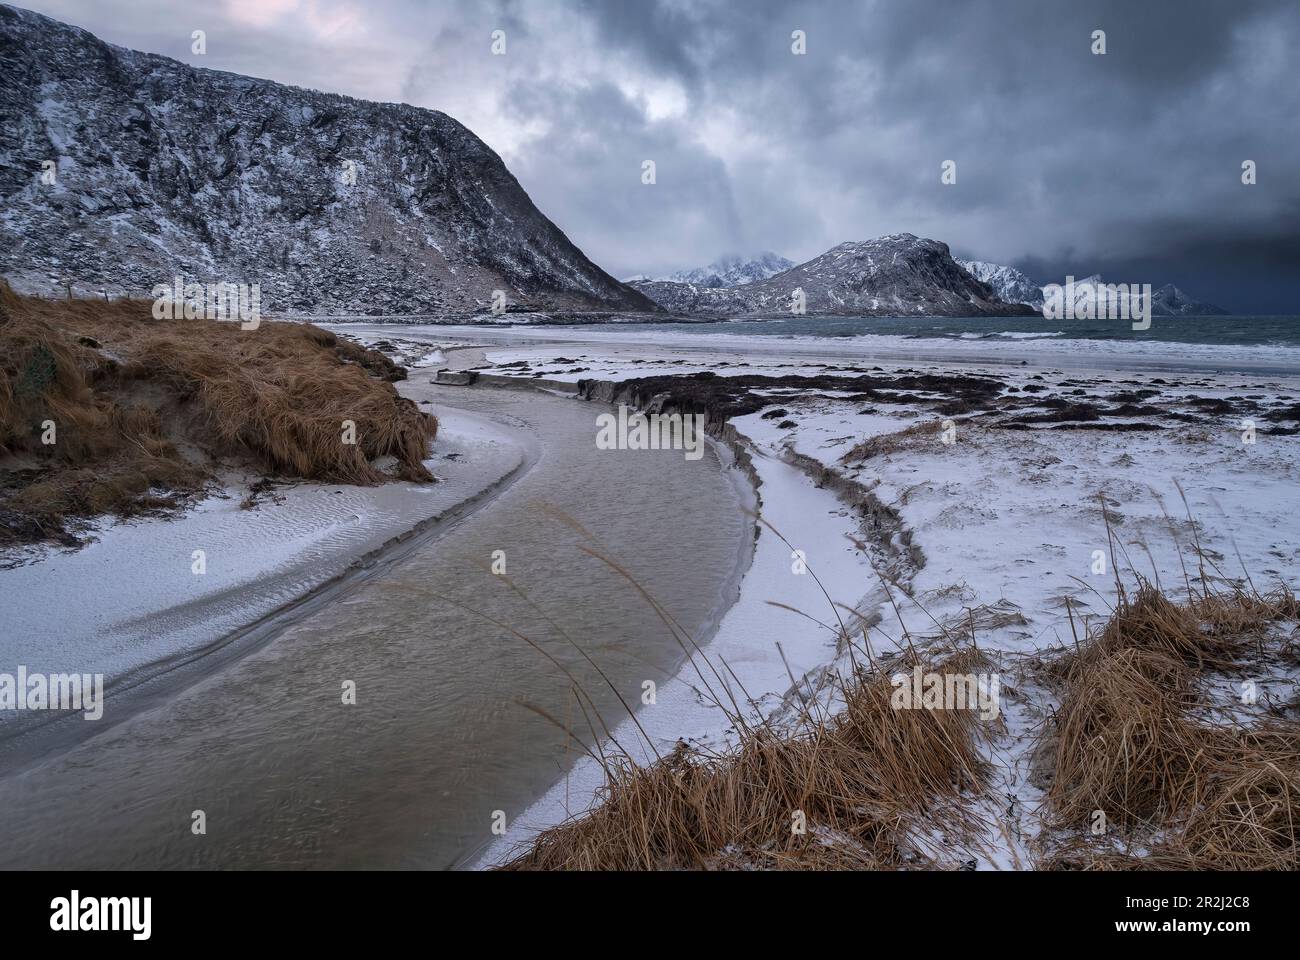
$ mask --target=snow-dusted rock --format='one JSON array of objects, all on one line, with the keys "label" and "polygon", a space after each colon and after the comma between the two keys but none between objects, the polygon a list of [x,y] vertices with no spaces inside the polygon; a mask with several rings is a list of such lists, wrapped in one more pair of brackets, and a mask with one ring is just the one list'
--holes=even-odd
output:
[{"label": "snow-dusted rock", "polygon": [[925,316],[1029,315],[1031,308],[1002,301],[990,288],[973,277],[953,260],[946,244],[905,233],[865,241],[844,243],[809,261],[762,280],[739,286],[719,288],[665,281],[641,282],[633,285],[672,312],[732,316],[790,314],[797,289],[802,291],[808,315]]},{"label": "snow-dusted rock", "polygon": [[1212,304],[1193,299],[1173,284],[1165,284],[1152,293],[1152,314],[1159,316],[1198,316],[1227,315],[1228,311]]},{"label": "snow-dusted rock", "polygon": [[958,264],[978,280],[990,286],[999,298],[1009,303],[1023,303],[1041,310],[1044,300],[1042,287],[1022,272],[1011,267],[983,261],[956,260]]},{"label": "snow-dusted rock", "polygon": [[[495,290],[504,290],[508,304],[545,309],[654,310],[649,300],[596,267],[536,207],[496,154],[465,127],[441,112],[400,104],[378,104],[205,69],[107,44],[80,28],[0,4],[0,269],[20,290],[51,293],[67,275],[79,290],[148,295],[153,286],[179,275],[196,282],[260,283],[263,310],[317,313],[458,313],[489,307]],[[45,182],[43,160],[58,165],[54,183]]]}]

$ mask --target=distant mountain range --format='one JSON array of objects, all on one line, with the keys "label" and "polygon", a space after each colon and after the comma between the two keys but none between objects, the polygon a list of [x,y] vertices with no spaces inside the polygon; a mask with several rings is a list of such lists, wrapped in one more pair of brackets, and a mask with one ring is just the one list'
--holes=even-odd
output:
[{"label": "distant mountain range", "polygon": [[794,266],[793,262],[770,251],[766,251],[747,257],[735,255],[723,256],[706,266],[678,271],[656,278],[644,274],[626,278],[625,283],[641,283],[655,281],[665,281],[709,288],[719,288],[741,286],[770,277]]},{"label": "distant mountain range", "polygon": [[713,316],[754,316],[790,314],[799,294],[807,314],[882,316],[913,315],[956,316],[1029,315],[1034,311],[1022,304],[1004,302],[989,287],[956,264],[944,243],[904,233],[863,241],[844,243],[811,260],[766,277],[739,284],[722,286],[670,280],[638,281],[631,284],[672,313]]},{"label": "distant mountain range", "polygon": [[[1043,310],[1044,287],[1014,267],[983,261],[953,260],[945,244],[905,233],[841,245],[806,263],[775,269],[790,262],[772,253],[753,258],[723,258],[706,267],[684,271],[656,280],[637,278],[629,282],[672,314],[739,317],[790,313],[794,290],[803,290],[809,315],[905,316],[910,315],[965,316],[1029,315]],[[1220,307],[1194,299],[1170,283],[1152,291],[1152,316],[1226,315]],[[1076,284],[1104,282],[1098,274],[1076,280]]]},{"label": "distant mountain range", "polygon": [[[786,315],[800,305],[808,315],[1027,316],[1042,306],[1042,288],[1014,268],[976,261],[954,261],[946,244],[905,233],[842,244],[798,266],[772,252],[726,258],[660,279],[620,283],[591,261],[537,208],[497,155],[465,127],[441,112],[399,104],[376,104],[206,69],[104,43],[86,31],[0,3],[0,271],[20,292],[57,293],[68,279],[77,291],[141,294],[173,282],[258,284],[267,313],[461,316],[487,310],[500,290],[510,310],[552,314],[661,312],[700,317]],[[1166,316],[1224,312],[1166,284],[1153,296],[1153,313]]]},{"label": "distant mountain range", "polygon": [[[595,265],[536,207],[496,154],[461,124],[441,112],[399,104],[378,104],[205,69],[107,44],[81,29],[26,11],[0,4],[0,271],[21,291],[51,293],[66,275],[80,289],[143,294],[178,275],[200,283],[223,281],[260,284],[264,310],[333,313],[456,313],[486,309],[499,289],[512,307],[563,310],[657,311],[654,304]],[[47,183],[45,160],[56,164],[55,181]]]},{"label": "distant mountain range", "polygon": [[[956,262],[977,279],[989,285],[1000,298],[1009,302],[1025,303],[1041,311],[1044,303],[1043,287],[1015,268],[982,261],[959,260]],[[1199,316],[1228,315],[1228,311],[1212,304],[1194,299],[1172,284],[1166,284],[1152,290],[1151,312],[1153,316]],[[1076,286],[1086,283],[1099,284],[1104,282],[1100,275],[1095,274],[1088,277],[1075,279]]]},{"label": "distant mountain range", "polygon": [[1152,314],[1163,316],[1196,316],[1229,315],[1229,311],[1209,303],[1192,299],[1173,284],[1166,284],[1152,291]]},{"label": "distant mountain range", "polygon": [[765,251],[749,257],[732,256],[722,257],[705,267],[677,272],[664,279],[676,282],[711,287],[727,287],[742,286],[769,278],[794,266],[794,262],[769,251]]}]

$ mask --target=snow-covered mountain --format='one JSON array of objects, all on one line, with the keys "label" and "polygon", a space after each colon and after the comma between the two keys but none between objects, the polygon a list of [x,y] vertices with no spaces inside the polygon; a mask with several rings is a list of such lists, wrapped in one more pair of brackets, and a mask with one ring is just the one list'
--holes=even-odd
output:
[{"label": "snow-covered mountain", "polygon": [[794,266],[793,262],[770,251],[765,251],[749,257],[735,256],[725,256],[704,267],[680,271],[659,279],[705,287],[728,287],[741,286],[769,278]]},{"label": "snow-covered mountain", "polygon": [[1228,311],[1209,303],[1193,299],[1172,284],[1166,284],[1152,292],[1152,314],[1162,316],[1199,316],[1228,315]]},{"label": "snow-covered mountain", "polygon": [[668,281],[639,282],[632,284],[673,313],[742,316],[789,314],[797,290],[802,291],[808,314],[884,316],[911,315],[951,316],[1028,315],[1034,312],[1027,306],[1000,301],[989,287],[974,278],[953,260],[946,244],[905,233],[865,241],[842,243],[816,258],[765,279],[738,286],[720,288]]},{"label": "snow-covered mountain", "polygon": [[1037,308],[1041,308],[1044,300],[1041,286],[1022,272],[1011,267],[983,261],[956,260],[956,262],[978,280],[990,286],[999,298],[1009,303],[1024,303]]},{"label": "snow-covered mountain", "polygon": [[744,316],[755,312],[755,300],[748,295],[748,287],[715,287],[665,280],[641,280],[630,282],[631,286],[671,313],[680,315],[735,316]]},{"label": "snow-covered mountain", "polygon": [[259,283],[264,310],[331,313],[464,312],[487,307],[498,289],[510,304],[543,309],[655,310],[654,304],[592,263],[534,204],[495,153],[465,127],[441,112],[399,104],[378,104],[200,68],[106,44],[85,31],[30,12],[0,4],[0,271],[20,290],[50,293],[66,275],[80,288],[142,294],[178,275],[196,282]]},{"label": "snow-covered mountain", "polygon": [[[1151,316],[1196,316],[1229,315],[1227,311],[1212,304],[1192,299],[1173,284],[1166,284],[1151,291]],[[1074,288],[1077,292],[1081,287],[1102,285],[1112,282],[1103,279],[1100,274],[1093,274],[1087,277],[1074,280]],[[1134,295],[1130,293],[1116,293],[1116,303],[1122,309],[1134,310],[1126,302]]]},{"label": "snow-covered mountain", "polygon": [[[1009,302],[1024,303],[1041,310],[1044,304],[1044,289],[1019,270],[1008,266],[981,261],[958,260],[957,263],[978,280],[989,285],[1000,298]],[[1151,315],[1159,316],[1227,315],[1227,311],[1212,304],[1193,299],[1171,283],[1152,290]],[[1099,273],[1074,280],[1076,289],[1087,284],[1100,284],[1104,282]]]}]

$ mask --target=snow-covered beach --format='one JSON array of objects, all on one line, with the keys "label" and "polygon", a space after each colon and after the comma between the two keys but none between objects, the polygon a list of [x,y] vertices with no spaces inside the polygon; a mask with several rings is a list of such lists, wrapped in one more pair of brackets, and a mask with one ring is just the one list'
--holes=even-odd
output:
[{"label": "snow-covered beach", "polygon": [[[967,628],[1010,678],[1022,661],[1067,648],[1091,620],[1104,619],[1115,599],[1115,566],[1130,583],[1136,573],[1175,595],[1207,586],[1293,586],[1300,571],[1300,523],[1290,505],[1300,470],[1300,377],[1285,356],[1270,374],[1263,351],[1215,353],[1212,348],[1134,349],[1112,364],[1108,353],[1060,351],[1029,364],[1016,344],[1006,345],[1004,363],[969,358],[960,343],[951,359],[899,360],[893,342],[866,356],[851,354],[862,343],[782,341],[790,356],[776,356],[771,342],[665,333],[628,339],[603,331],[423,329],[390,332],[455,348],[477,343],[480,372],[548,383],[600,381],[612,384],[650,377],[650,393],[697,372],[749,379],[741,392],[762,397],[756,409],[730,420],[760,482],[761,519],[786,535],[789,545],[763,530],[739,599],[703,654],[729,668],[762,713],[779,712],[798,679],[836,666],[835,636],[770,601],[828,620],[832,615],[815,582],[792,571],[791,548],[801,551],[835,602],[858,612],[877,651],[908,637],[934,636],[938,625]],[[1043,691],[1007,682],[1000,732],[991,746],[1000,804],[989,812],[992,829],[974,858],[987,867],[1023,866],[1031,857],[1024,843],[1036,835],[1040,790],[1031,782],[1032,744],[1054,704]],[[715,747],[725,743],[730,723],[702,691],[696,668],[686,670],[637,716],[661,753],[679,739]],[[603,778],[599,764],[585,760],[522,816],[479,862],[496,863],[543,829],[586,809]],[[1294,706],[1300,671],[1260,664],[1265,703]],[[1191,551],[1197,542],[1215,567],[1199,572]],[[868,530],[862,502],[888,521]],[[972,381],[959,396],[943,380],[954,376]],[[625,745],[638,737],[627,725],[614,734]]]},{"label": "snow-covered beach", "polygon": [[[1300,469],[1299,372],[1255,353],[1216,355],[1206,349],[1135,350],[1119,358],[1085,352],[1025,356],[1035,343],[928,344],[882,342],[866,352],[862,341],[759,338],[585,328],[463,328],[341,324],[333,327],[412,365],[403,393],[420,401],[437,379],[439,396],[484,397],[483,384],[513,384],[522,410],[537,389],[580,414],[587,397],[634,406],[673,391],[727,415],[715,436],[733,481],[754,491],[757,537],[742,579],[698,636],[704,653],[667,677],[639,668],[624,671],[620,698],[640,706],[611,733],[640,762],[671,752],[677,743],[724,750],[736,732],[706,686],[761,716],[779,719],[852,656],[836,633],[840,623],[877,655],[888,656],[908,640],[968,629],[1006,679],[988,757],[996,779],[983,814],[988,830],[960,856],[988,869],[1028,865],[1040,826],[1032,749],[1054,702],[1021,667],[1070,644],[1091,618],[1104,618],[1114,598],[1114,569],[1143,575],[1177,596],[1202,573],[1185,569],[1193,539],[1216,561],[1210,581],[1293,584],[1300,567],[1300,527],[1288,504]],[[273,662],[350,628],[334,584],[370,579],[388,618],[405,619],[402,593],[380,600],[388,570],[417,541],[436,557],[439,518],[492,514],[494,493],[552,451],[502,418],[438,404],[442,430],[427,464],[443,483],[359,488],[306,484],[270,488],[246,511],[237,489],[205,500],[179,519],[103,524],[91,545],[69,554],[50,550],[0,573],[13,645],[32,669],[99,669],[138,695],[107,697],[109,724],[128,716],[107,757],[162,735],[171,721],[242,685],[236,674],[261,670],[257,639],[288,638],[268,651]],[[554,759],[520,779],[502,836],[482,811],[459,809],[464,846],[451,865],[487,867],[502,861],[542,831],[589,809],[603,784],[603,770],[551,738]],[[69,764],[114,767],[74,746],[94,725],[82,723],[23,763],[26,781],[12,797],[24,808],[38,784]],[[1259,675],[1265,706],[1294,710],[1297,671],[1271,664]],[[80,583],[55,632],[43,614],[56,583]],[[653,702],[642,702],[642,676],[658,683]],[[625,492],[634,511],[645,511],[634,482]],[[194,574],[194,549],[203,549],[207,574]],[[365,610],[372,602],[357,594],[345,602]],[[613,560],[637,561],[626,543]]]},{"label": "snow-covered beach", "polygon": [[[14,872],[16,931],[160,940],[277,929],[293,944],[342,942],[331,914],[374,917],[395,930],[428,913],[425,887],[374,872],[447,872],[453,888],[510,873],[861,873],[894,927],[929,924],[939,902],[952,926],[978,930],[1013,904],[1050,933],[1249,934],[1287,912],[1265,877],[1300,869],[1300,287],[1298,3],[854,3],[378,0],[175,1],[165,17],[135,0],[0,0],[0,872]],[[297,871],[370,873],[361,882],[293,883]]]},{"label": "snow-covered beach", "polygon": [[[693,463],[672,450],[630,461],[609,457],[594,447],[594,408],[565,398],[518,390],[466,390],[430,384],[431,371],[415,368],[401,390],[434,411],[447,431],[435,440],[429,465],[444,482],[420,489],[397,484],[349,490],[353,498],[413,497],[449,506],[430,527],[425,513],[410,513],[376,553],[338,560],[343,575],[318,587],[285,588],[284,604],[254,624],[185,651],[185,664],[144,663],[147,682],[123,691],[109,672],[103,720],[69,716],[7,743],[0,785],[9,841],[0,862],[10,866],[343,866],[375,864],[442,868],[462,861],[490,835],[493,809],[514,813],[548,788],[574,751],[524,704],[563,716],[570,689],[555,659],[594,691],[599,710],[613,719],[623,693],[671,676],[682,654],[636,589],[581,548],[591,544],[567,519],[585,525],[696,637],[707,638],[733,598],[751,538],[740,506],[740,478],[714,452]],[[167,545],[191,535],[201,521],[210,543],[226,543],[250,517],[262,517],[258,542],[272,542],[280,523],[293,524],[293,499],[277,502],[270,491],[253,511],[218,500],[228,511],[104,526],[98,544],[1,573],[0,578],[34,568],[57,573],[122,533]],[[131,649],[139,658],[170,653],[166,581],[115,601],[110,610],[130,609],[132,622],[163,624]],[[227,826],[200,845],[177,844],[162,822],[186,831],[190,796]],[[95,645],[94,636],[68,633],[44,639],[51,663],[63,648]],[[578,637],[617,686],[607,690],[568,643]],[[200,619],[191,638],[197,644],[222,623]],[[235,590],[230,615],[257,616],[241,599]],[[630,511],[613,490],[629,491],[643,509]],[[208,569],[228,553],[208,547]],[[498,556],[510,579],[492,574]],[[162,547],[137,553],[143,564]],[[455,483],[444,464],[463,470]],[[329,492],[323,510],[343,496]],[[315,486],[289,488],[311,496]]]},{"label": "snow-covered beach", "polygon": [[[108,691],[103,725],[111,725],[141,708],[126,692],[139,687],[177,688],[177,673],[190,666],[196,676],[215,668],[224,647],[235,657],[278,628],[305,602],[328,603],[330,587],[372,572],[377,562],[389,563],[418,541],[437,535],[441,526],[480,508],[528,467],[538,456],[529,434],[482,416],[449,408],[442,420],[440,437],[426,464],[439,482],[421,485],[403,481],[372,487],[302,482],[259,484],[256,477],[228,474],[224,483],[178,517],[125,520],[99,519],[85,532],[86,546],[72,549],[38,545],[12,550],[0,575],[0,618],[7,626],[0,638],[0,662],[23,665],[32,672],[103,674]],[[0,737],[7,740],[41,722],[21,724],[24,716],[0,712]],[[99,732],[101,724],[62,724],[63,743]]]}]

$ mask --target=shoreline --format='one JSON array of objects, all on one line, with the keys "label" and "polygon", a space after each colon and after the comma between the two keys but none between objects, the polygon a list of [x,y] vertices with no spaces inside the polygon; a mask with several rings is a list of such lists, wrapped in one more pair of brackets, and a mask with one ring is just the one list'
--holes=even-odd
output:
[{"label": "shoreline", "polygon": [[[432,486],[399,482],[373,487],[348,487],[349,503],[360,502],[379,512],[386,501],[403,505],[362,522],[360,535],[334,544],[320,557],[318,543],[292,553],[288,560],[245,571],[244,583],[198,598],[171,595],[126,598],[131,622],[158,626],[181,610],[201,624],[196,641],[174,650],[155,648],[104,680],[104,717],[87,725],[76,712],[16,717],[0,725],[0,776],[19,774],[156,706],[252,652],[355,585],[373,577],[484,508],[530,470],[541,453],[526,432],[450,406],[436,455],[425,463],[446,474],[448,453],[464,458],[471,450],[497,446],[504,455],[472,471],[458,471],[451,486],[444,475]],[[118,549],[112,536],[127,529],[145,537],[155,532],[170,538],[187,538],[186,525],[194,522],[195,510],[177,516],[124,524],[109,521],[101,533],[114,557],[130,548]],[[0,573],[0,584],[14,571],[67,576],[72,561],[104,544],[95,540],[76,551],[52,551],[30,564]],[[266,524],[252,517],[257,537],[274,536],[276,527],[292,526],[297,518],[278,513],[283,504],[264,505]],[[84,604],[99,624],[110,601],[107,595],[93,596]],[[236,602],[219,610],[220,620],[195,611],[196,605],[224,601],[233,594]],[[346,509],[321,516],[326,532],[348,521]],[[314,495],[341,485],[297,483],[290,490]],[[18,625],[12,636],[21,634],[22,610],[0,610],[7,622]],[[230,523],[250,519],[235,513],[232,520],[216,520],[228,533]],[[113,671],[113,666],[96,664],[96,670],[78,669],[81,673]],[[430,495],[439,495],[435,513],[428,513]],[[141,611],[140,600],[163,605]],[[258,593],[259,581],[275,577],[275,586],[262,583]],[[96,635],[81,638],[93,647]],[[59,665],[40,668],[55,673]],[[220,498],[209,497],[198,508]],[[233,499],[228,488],[225,506]]]},{"label": "shoreline", "polygon": [[[659,682],[677,671],[680,652],[663,634],[652,612],[618,576],[573,548],[583,541],[561,523],[539,520],[534,504],[551,503],[590,524],[619,561],[699,638],[729,609],[753,536],[735,496],[744,489],[724,449],[710,441],[709,479],[672,456],[673,470],[594,452],[593,410],[550,396],[487,387],[470,398],[418,375],[410,381],[415,398],[432,398],[440,415],[454,404],[540,429],[539,463],[500,497],[501,508],[475,512],[443,540],[394,563],[318,609],[294,611],[269,644],[238,643],[229,657],[206,657],[183,689],[172,678],[126,722],[88,724],[104,734],[0,778],[14,830],[25,823],[33,837],[54,808],[69,816],[111,796],[119,806],[105,815],[113,830],[8,851],[10,865],[168,865],[179,855],[152,826],[180,796],[195,790],[227,807],[223,839],[194,853],[206,865],[444,867],[460,861],[488,834],[484,804],[521,810],[554,784],[562,743],[513,701],[546,697],[558,678],[526,645],[450,608],[438,597],[459,594],[470,608],[510,595],[474,561],[498,545],[510,547],[511,575],[580,637],[629,699],[647,675]],[[624,489],[648,505],[637,518],[605,524],[630,512],[623,497],[614,498],[588,515],[570,495],[572,469],[584,472],[587,499],[598,490]],[[695,487],[697,476],[713,493],[684,511],[692,522],[663,537],[652,532]],[[346,820],[336,820],[317,802],[295,802],[303,782],[333,785],[329,804],[351,804]],[[361,707],[339,709],[338,677],[356,677]],[[379,796],[346,771],[368,768],[387,785]],[[251,849],[232,828],[232,815],[265,844]],[[589,686],[613,726],[618,704]],[[725,521],[727,531],[707,536],[692,533],[700,523]],[[514,622],[520,607],[488,606],[500,620]],[[565,601],[583,590],[596,595],[562,615]],[[365,839],[372,831],[395,842],[383,847]],[[319,850],[286,840],[320,837]],[[286,683],[305,695],[283,696]],[[402,690],[406,710],[391,699]],[[502,767],[502,749],[516,759]]]},{"label": "shoreline", "polygon": [[[756,365],[799,359],[809,366],[830,363],[918,362],[967,366],[1057,368],[1081,372],[1220,373],[1224,375],[1300,376],[1300,347],[1274,347],[1262,345],[1223,346],[1169,341],[1137,341],[1052,338],[1001,341],[909,338],[885,334],[864,334],[850,337],[782,336],[744,333],[684,333],[668,324],[662,329],[619,330],[600,326],[505,326],[339,323],[321,322],[318,326],[368,342],[385,339],[460,345],[516,353],[521,357],[562,347],[589,343],[611,361],[656,355],[660,360],[706,369],[721,355],[733,367],[738,359]],[[1268,360],[1282,353],[1287,360]]]},{"label": "shoreline", "polygon": [[[1052,366],[959,368],[962,376],[998,378],[1006,402],[992,420],[1029,419],[1016,430],[991,429],[967,412],[956,416],[964,437],[950,452],[913,430],[926,419],[926,393],[892,411],[869,412],[831,387],[834,376],[802,366],[801,358],[775,368],[739,363],[717,371],[724,382],[728,375],[814,377],[817,387],[773,387],[768,403],[723,425],[744,443],[765,479],[759,496],[772,505],[774,463],[868,497],[898,516],[904,538],[921,552],[922,562],[897,611],[881,592],[859,605],[855,594],[831,595],[864,612],[877,651],[896,636],[930,637],[938,623],[960,631],[968,621],[981,648],[1025,689],[1008,691],[1002,712],[1007,727],[991,741],[996,794],[1013,798],[1009,806],[981,808],[989,829],[975,858],[982,868],[1007,869],[1031,863],[1042,791],[1032,781],[1034,733],[1052,715],[1052,695],[1024,677],[1030,664],[1071,644],[1068,612],[1094,623],[1104,609],[1091,594],[1109,595],[1105,580],[1087,584],[1090,560],[1107,539],[1093,488],[1133,491],[1111,501],[1112,520],[1122,525],[1113,561],[1129,573],[1179,582],[1179,553],[1193,534],[1235,565],[1238,538],[1249,544],[1241,561],[1248,576],[1295,585],[1300,568],[1300,530],[1283,509],[1261,516],[1248,489],[1273,504],[1300,465],[1297,430],[1266,419],[1260,422],[1264,461],[1239,442],[1233,409],[1277,412],[1300,391],[1300,378],[1248,382],[1244,373],[1153,380],[1146,384],[1165,399],[1115,404],[1142,384],[1110,369],[1091,379]],[[617,402],[620,382],[650,376],[651,392],[690,383],[691,366],[670,359],[656,364],[628,349],[611,357],[589,342],[581,352],[565,341],[555,344],[481,344],[483,378],[516,377],[521,387],[572,384],[584,395]],[[590,808],[603,781],[596,764],[585,758],[472,863],[478,869],[496,865],[540,832]],[[637,716],[662,746],[676,737],[714,747],[726,734],[695,697],[685,663],[668,695],[679,711],[668,722],[651,707],[640,708]],[[838,462],[853,442],[881,443],[866,472]],[[758,609],[757,577],[748,573],[730,619]],[[1097,423],[1075,422],[1068,413],[1081,393],[1103,413]],[[1300,691],[1300,672],[1271,677],[1272,690],[1282,698]],[[837,669],[834,650],[808,661],[808,671]],[[1148,421],[1143,431],[1087,429],[1125,420]],[[1232,586],[1246,581],[1230,572],[1209,574],[1208,583]],[[737,676],[752,690],[766,688],[736,660]],[[1194,520],[1179,519],[1178,495],[1187,496]],[[855,496],[837,501],[846,514],[853,512]],[[861,560],[843,565],[871,577]],[[710,659],[717,651],[717,638],[702,650]],[[626,725],[615,732],[621,743],[632,734]],[[1251,476],[1249,488],[1231,478]]]},{"label": "shoreline", "polygon": [[[1241,529],[1251,490],[1285,482],[1300,466],[1300,444],[1293,429],[1260,434],[1267,458],[1254,461],[1233,446],[1233,410],[1266,408],[1232,391],[1247,388],[1279,403],[1300,393],[1300,380],[1243,385],[1241,376],[1157,381],[1160,404],[1205,411],[1194,420],[1177,421],[1139,397],[1125,414],[1112,406],[1134,380],[1082,379],[1052,367],[932,368],[943,373],[803,365],[803,360],[768,366],[743,357],[706,382],[719,393],[690,394],[692,364],[634,356],[632,348],[589,361],[553,357],[556,345],[507,346],[458,344],[442,351],[443,369],[483,373],[483,385],[636,406],[650,399],[621,389],[622,381],[643,378],[670,403],[727,403],[754,392],[739,414],[712,419],[710,442],[735,493],[799,548],[834,600],[853,611],[849,631],[866,630],[877,652],[903,636],[926,637],[938,623],[960,630],[967,617],[980,646],[1011,674],[1029,659],[1063,648],[1070,601],[1089,618],[1089,593],[1106,593],[1105,583],[1080,589],[1093,548],[1106,545],[1091,485],[1105,473],[1102,487],[1157,485],[1185,476],[1198,516],[1190,528],[1214,542]],[[827,631],[770,602],[826,619],[826,601],[808,578],[792,576],[789,545],[750,521],[748,537],[699,636],[701,654],[736,680],[722,683],[743,704],[777,720],[821,677],[842,667],[844,650]],[[3,771],[6,778],[170,699],[248,654],[482,508],[528,470],[523,460],[508,475],[348,565],[344,572],[219,642],[168,664],[129,688],[110,689],[109,703],[125,693],[126,713],[79,737],[72,717],[58,729],[29,731],[40,750]],[[1033,691],[1009,694],[1003,710],[1008,726],[992,746],[1000,791],[1013,799],[1009,808],[983,810],[991,829],[976,860],[984,868],[1018,867],[1028,857],[1022,818],[1042,796],[1030,780],[1032,732],[1053,709],[1049,696]],[[681,741],[710,751],[729,743],[728,717],[701,693],[703,661],[685,660],[659,686],[657,701],[618,723],[613,734],[624,745],[634,742],[636,724],[649,731],[655,746],[637,745],[632,757],[646,763]],[[591,808],[604,777],[599,765],[580,755],[515,817],[506,833],[449,865],[490,868],[543,830]],[[1250,517],[1244,562],[1260,576],[1300,571],[1293,518],[1277,512]],[[1146,552],[1157,577],[1177,572],[1168,546],[1146,539],[1164,530],[1160,512],[1139,496],[1113,500],[1124,544]],[[972,408],[950,414],[963,438],[949,449],[918,428],[958,400]],[[904,596],[900,613],[889,590],[874,583],[875,570],[915,547],[918,563],[888,575]],[[1067,413],[1090,404],[1102,411],[1091,425],[1149,420],[1149,432],[1093,430]],[[422,367],[410,383],[418,397],[437,378],[438,368]],[[1276,679],[1280,691],[1299,689],[1299,677]],[[597,369],[614,368],[609,379],[590,377]],[[0,755],[14,751],[11,740],[0,740]],[[1213,506],[1224,519],[1199,514]],[[530,464],[547,452],[533,448]]]},{"label": "shoreline", "polygon": [[[835,661],[834,644],[818,632],[774,627],[774,615],[796,620],[797,614],[768,607],[770,601],[806,606],[811,616],[824,615],[825,598],[813,576],[792,580],[787,546],[774,532],[790,535],[800,526],[810,542],[833,542],[837,535],[851,542],[860,524],[840,515],[841,498],[824,492],[806,470],[760,451],[748,438],[723,423],[724,440],[711,436],[709,441],[730,450],[732,458],[744,464],[734,472],[755,509],[754,538],[747,563],[739,572],[734,600],[669,679],[658,688],[656,703],[639,707],[634,718],[626,718],[612,731],[612,738],[623,744],[636,743],[632,758],[643,764],[671,751],[676,742],[720,748],[730,739],[727,714],[708,699],[723,693],[750,708],[773,714],[785,709],[805,679]],[[474,870],[490,869],[543,830],[589,810],[597,803],[597,790],[603,783],[603,772],[590,757],[582,756],[511,824],[507,832],[458,866]],[[810,556],[807,564],[830,589],[848,588],[855,575],[851,565],[825,560],[823,572]],[[706,676],[705,663],[731,677]],[[639,735],[642,728],[654,739],[653,748]],[[527,390],[531,382],[521,379],[519,386]],[[873,594],[868,590],[856,607]]]},{"label": "shoreline", "polygon": [[[741,603],[743,590],[752,569],[761,534],[760,528],[751,520],[748,524],[752,536],[741,539],[732,565],[707,618],[691,641],[696,649],[707,654],[733,610]],[[706,435],[705,441],[718,456],[721,471],[728,481],[739,508],[749,516],[759,509],[761,483],[751,467],[740,462],[742,453],[730,442]],[[560,792],[568,796],[574,777],[585,778],[581,770],[590,760],[578,752],[551,785],[529,801],[523,814],[515,818],[516,824],[538,808],[546,809]],[[646,706],[638,705],[634,715],[624,717],[613,727],[612,736],[622,742],[638,742],[638,728],[645,726]],[[478,870],[502,840],[498,838],[491,838],[450,866],[454,870],[467,869]],[[680,685],[684,674],[692,668],[692,655],[684,658],[658,687],[662,697],[664,689]],[[528,383],[518,383],[513,389],[548,391]]]}]

